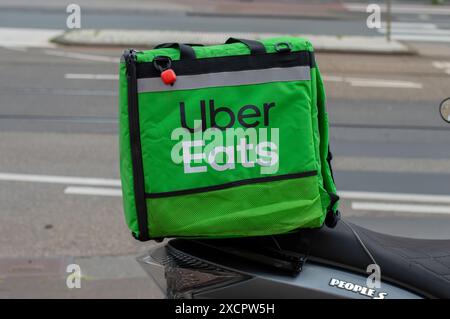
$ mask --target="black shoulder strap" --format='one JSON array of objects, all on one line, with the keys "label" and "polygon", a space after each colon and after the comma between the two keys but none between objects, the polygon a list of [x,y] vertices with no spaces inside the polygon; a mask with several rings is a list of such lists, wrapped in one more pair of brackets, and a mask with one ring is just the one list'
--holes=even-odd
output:
[{"label": "black shoulder strap", "polygon": [[180,60],[189,59],[195,59],[196,57],[195,52],[191,45],[179,43],[164,43],[158,45],[154,47],[155,49],[160,48],[175,48],[179,49],[180,53]]},{"label": "black shoulder strap", "polygon": [[230,37],[225,43],[225,44],[238,43],[242,43],[246,45],[249,48],[252,55],[257,54],[262,54],[266,53],[266,50],[264,45],[260,42],[255,40],[241,39],[234,38]]}]

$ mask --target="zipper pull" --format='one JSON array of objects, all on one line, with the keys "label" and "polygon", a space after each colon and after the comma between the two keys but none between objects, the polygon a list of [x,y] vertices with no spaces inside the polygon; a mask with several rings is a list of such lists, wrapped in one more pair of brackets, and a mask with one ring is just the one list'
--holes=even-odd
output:
[{"label": "zipper pull", "polygon": [[153,63],[155,68],[160,72],[161,79],[165,85],[172,85],[175,83],[176,79],[176,74],[172,68],[171,69],[172,60],[168,57],[162,56],[158,56],[154,58]]}]

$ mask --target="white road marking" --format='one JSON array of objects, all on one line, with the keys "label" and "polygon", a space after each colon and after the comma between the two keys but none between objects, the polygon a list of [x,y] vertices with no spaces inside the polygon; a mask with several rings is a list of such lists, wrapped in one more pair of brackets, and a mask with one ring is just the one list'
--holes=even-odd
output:
[{"label": "white road marking", "polygon": [[[437,25],[433,23],[413,22],[397,22],[393,21],[395,22],[391,22],[391,27],[397,29],[427,29],[431,30],[432,29],[436,30],[437,29]],[[387,23],[382,21],[381,26],[382,29],[386,29],[387,25]]]},{"label": "white road marking", "polygon": [[335,82],[341,82],[345,81],[345,78],[341,76],[325,75],[324,74],[323,79],[324,81]]},{"label": "white road marking", "polygon": [[433,61],[432,65],[436,68],[438,69],[442,69],[445,73],[450,75],[450,62],[444,61]]},{"label": "white road marking", "polygon": [[64,184],[86,185],[99,186],[103,186],[120,187],[121,185],[120,180],[116,179],[98,178],[82,177],[60,176],[46,175],[24,174],[0,173],[0,181],[23,182],[49,183]]},{"label": "white road marking", "polygon": [[[450,30],[446,29],[440,29],[437,25],[429,23],[410,23],[396,22],[392,24],[391,35],[392,39],[397,40],[415,41],[424,42],[450,42]],[[386,25],[382,23],[382,28],[376,30],[382,34],[386,34]]]},{"label": "white road marking", "polygon": [[428,35],[408,34],[395,34],[395,32],[392,36],[392,39],[397,40],[409,41],[428,42],[441,42],[446,43],[450,42],[450,35],[448,36],[442,36]]},{"label": "white road marking", "polygon": [[[423,5],[405,4],[401,4],[395,3],[391,8],[392,13],[397,14],[418,14],[441,15],[450,15],[450,7],[446,6]],[[349,11],[358,12],[362,12],[366,13],[367,3],[344,3],[344,7]],[[386,4],[379,4],[382,12],[386,12]]]},{"label": "white road marking", "polygon": [[[400,29],[393,28],[391,34],[394,36],[401,36],[405,34],[421,36],[430,36],[428,35],[440,36],[444,39],[450,35],[450,30],[442,29],[418,29],[398,28]],[[379,32],[384,34],[387,32],[386,29],[382,28],[377,30],[379,31]]]},{"label": "white road marking", "polygon": [[426,14],[420,14],[419,13],[418,18],[423,21],[427,21],[430,20],[430,15]]},{"label": "white road marking", "polygon": [[352,202],[351,206],[353,210],[379,211],[394,212],[420,213],[450,214],[450,206],[441,206],[425,205],[403,204],[386,203],[370,202]]},{"label": "white road marking", "polygon": [[46,29],[19,28],[0,28],[0,46],[9,48],[16,47],[45,47],[50,48],[55,47],[55,44],[51,43],[50,40],[63,32],[62,30]]},{"label": "white road marking", "polygon": [[101,80],[118,80],[119,76],[116,74],[81,74],[67,73],[69,74],[65,74],[65,79],[82,79]]},{"label": "white road marking", "polygon": [[433,61],[432,65],[436,68],[441,69],[445,69],[450,68],[450,62],[444,61]]},{"label": "white road marking", "polygon": [[113,57],[88,54],[84,53],[72,52],[53,50],[47,50],[44,52],[48,55],[70,58],[75,59],[91,61],[100,62],[118,63],[120,62],[120,58]]},{"label": "white road marking", "polygon": [[373,79],[347,79],[347,80],[351,86],[360,87],[372,87],[395,88],[419,89],[423,88],[423,85],[421,83],[406,81],[381,80]]},{"label": "white road marking", "polygon": [[[446,206],[430,205],[418,205],[408,203],[419,203],[441,204],[446,203],[450,204],[450,196],[440,195],[415,194],[395,193],[369,192],[349,191],[342,191],[337,193],[342,199],[353,200],[377,200],[391,202],[395,201],[402,202],[409,202],[405,204],[376,202],[352,202],[351,207],[355,210],[383,211],[398,212],[423,213],[429,213],[450,214],[450,205]],[[64,189],[64,194],[72,194],[98,196],[110,196],[121,197],[122,195],[120,179],[65,176],[28,174],[0,173],[0,181],[64,184],[71,185]]]},{"label": "white road marking", "polygon": [[440,195],[411,194],[401,193],[394,193],[372,192],[348,191],[342,191],[337,194],[343,199],[353,199],[362,200],[360,199],[371,200],[394,201],[430,203],[450,203],[450,196]]},{"label": "white road marking", "polygon": [[16,46],[18,47],[12,46],[3,46],[4,50],[5,49],[21,52],[26,52],[28,50],[27,47],[22,47]]},{"label": "white road marking", "polygon": [[446,174],[450,174],[450,160],[442,158],[441,159],[421,158],[406,158],[378,157],[371,156],[367,157],[341,156],[337,156],[334,160],[333,167],[338,170],[349,171],[372,172],[397,173],[423,173]]},{"label": "white road marking", "polygon": [[113,188],[90,187],[84,187],[70,186],[65,188],[64,193],[66,194],[85,195],[106,196],[113,196],[118,197],[122,196],[122,192],[121,189]]},{"label": "white road marking", "polygon": [[422,84],[417,82],[407,81],[394,80],[384,79],[358,78],[350,77],[345,77],[329,75],[326,75],[323,77],[324,81],[335,82],[346,82],[352,86],[359,87],[368,87],[391,88],[400,88],[415,89],[419,89],[424,88]]},{"label": "white road marking", "polygon": [[[397,29],[432,29],[436,30],[437,29],[437,25],[433,23],[413,22],[397,22],[393,21],[395,22],[391,22],[391,27]],[[382,22],[381,25],[382,28],[386,29],[387,24],[384,22]]]}]

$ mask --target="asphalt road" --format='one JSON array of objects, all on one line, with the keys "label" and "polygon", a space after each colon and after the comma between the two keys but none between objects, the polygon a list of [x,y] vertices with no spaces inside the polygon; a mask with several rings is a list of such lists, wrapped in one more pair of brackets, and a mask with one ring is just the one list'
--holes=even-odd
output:
[{"label": "asphalt road", "polygon": [[[161,297],[146,274],[136,267],[134,256],[143,252],[152,244],[138,242],[132,239],[124,222],[121,198],[117,196],[85,195],[67,192],[70,187],[85,187],[70,177],[113,179],[106,181],[107,188],[117,190],[118,169],[117,116],[117,80],[68,79],[68,74],[92,74],[117,75],[117,64],[56,56],[55,52],[80,52],[89,56],[118,57],[120,50],[78,48],[30,49],[21,50],[0,48],[0,234],[0,272],[4,278],[0,297],[139,297]],[[432,66],[433,58],[332,54],[318,54],[318,62],[326,79],[336,182],[340,191],[355,191],[370,197],[361,199],[344,197],[341,207],[344,216],[356,223],[381,232],[419,238],[450,238],[450,213],[435,214],[426,211],[431,207],[448,207],[450,167],[448,142],[450,138],[450,127],[441,120],[437,112],[439,101],[447,96],[450,76]],[[89,278],[79,292],[60,288],[67,274],[61,266],[74,261],[81,265]],[[424,88],[373,87],[374,82],[347,82],[347,78],[392,80],[421,83]],[[358,203],[426,206],[424,211],[414,213],[399,209],[383,211],[376,207],[353,207]],[[383,193],[432,195],[432,199],[414,204],[415,196],[390,200]],[[67,175],[70,179],[56,182],[44,180]],[[435,199],[435,195],[447,195],[444,205]],[[15,182],[7,174],[21,174]],[[369,198],[381,192],[381,198]],[[36,182],[29,176],[38,174]],[[21,269],[19,276],[14,270]]]},{"label": "asphalt road", "polygon": [[[32,182],[26,178],[30,174],[118,179],[117,110],[117,80],[67,79],[67,74],[117,74],[117,64],[54,56],[54,52],[70,51],[66,49],[29,49],[22,51],[0,48],[0,117],[1,173],[26,174],[23,181],[0,180],[0,234],[0,256],[58,255],[81,256],[131,253],[145,250],[146,245],[134,242],[124,224],[120,197],[71,194],[64,193],[71,184]],[[450,129],[440,118],[437,112],[438,104],[445,96],[450,83],[450,76],[431,66],[433,60],[413,57],[362,56],[319,54],[318,61],[326,80],[331,127],[331,141],[335,159],[335,175],[339,190],[346,191],[450,195],[448,159],[450,155],[448,144]],[[440,214],[393,212],[352,209],[352,199],[343,199],[343,213],[356,222],[381,231],[415,237],[450,238],[450,214]],[[346,82],[333,79],[336,75],[344,77],[393,79],[421,83],[424,88],[355,87]],[[121,50],[70,48],[71,52],[78,51],[93,55],[117,57]]]},{"label": "asphalt road", "polygon": [[[375,34],[377,33],[366,28],[365,24],[360,21],[342,21],[338,24],[334,21],[306,19],[268,18],[228,17],[219,18],[215,16],[204,16],[193,14],[166,12],[133,12],[133,19],[129,19],[129,13],[119,12],[102,13],[85,10],[82,16],[82,28],[134,29],[161,30],[175,30],[223,32],[259,32],[288,33],[294,30],[307,34],[325,34],[342,35]],[[66,16],[55,10],[42,12],[38,15],[34,12],[24,12],[19,9],[14,9],[0,11],[0,27],[28,27],[54,29],[65,29]]]},{"label": "asphalt road", "polygon": [[[381,31],[367,28],[366,22],[367,16],[366,12],[340,12],[335,15],[321,17],[319,12],[316,17],[303,16],[297,12],[298,16],[292,18],[274,15],[270,11],[260,17],[235,14],[220,15],[213,12],[207,13],[181,9],[173,10],[167,4],[167,9],[151,6],[147,9],[139,7],[134,7],[132,3],[127,7],[123,5],[117,6],[117,4],[109,6],[99,1],[81,3],[81,27],[87,29],[126,29],[149,30],[172,30],[222,32],[254,32],[340,35],[380,35]],[[25,5],[21,2],[17,3],[6,1],[0,1],[0,27],[27,28],[65,29],[67,16],[64,3],[38,6],[33,4]],[[395,14],[393,18],[394,24],[393,28],[395,37],[398,27],[397,23],[414,24],[409,26],[423,38],[423,34],[420,29],[420,24],[430,24],[437,28],[436,32],[427,28],[425,35],[431,36],[435,35],[448,37],[450,33],[450,23],[447,15]],[[399,30],[402,36],[405,30]]]}]

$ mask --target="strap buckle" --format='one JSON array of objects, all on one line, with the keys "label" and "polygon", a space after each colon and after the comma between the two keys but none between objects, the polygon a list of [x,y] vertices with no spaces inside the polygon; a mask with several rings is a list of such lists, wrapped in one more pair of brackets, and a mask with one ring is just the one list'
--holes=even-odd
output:
[{"label": "strap buckle", "polygon": [[288,42],[279,42],[275,44],[275,51],[279,53],[290,52],[292,51],[292,47],[290,43]]}]

